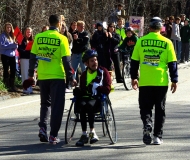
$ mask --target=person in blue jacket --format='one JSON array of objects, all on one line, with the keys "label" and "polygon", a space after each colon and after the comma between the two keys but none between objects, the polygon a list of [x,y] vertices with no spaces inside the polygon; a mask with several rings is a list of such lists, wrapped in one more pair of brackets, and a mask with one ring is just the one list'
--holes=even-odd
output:
[{"label": "person in blue jacket", "polygon": [[[3,32],[0,36],[0,51],[3,68],[3,81],[6,87],[10,89],[8,90],[13,92],[17,91],[17,90],[14,84],[16,71],[16,65],[15,54],[16,54],[15,50],[16,50],[18,46],[14,35],[14,31],[13,27],[11,23],[7,22],[8,23],[5,23],[4,31]],[[9,72],[9,67],[10,69],[10,75]]]}]

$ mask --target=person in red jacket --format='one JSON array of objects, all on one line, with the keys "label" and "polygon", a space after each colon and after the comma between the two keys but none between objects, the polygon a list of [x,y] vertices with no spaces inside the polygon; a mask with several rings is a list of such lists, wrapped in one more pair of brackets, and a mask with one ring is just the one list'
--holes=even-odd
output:
[{"label": "person in red jacket", "polygon": [[[98,97],[102,94],[108,95],[110,93],[111,89],[111,80],[110,75],[107,69],[98,65],[97,57],[98,55],[96,51],[94,50],[88,49],[84,54],[82,58],[83,63],[87,66],[86,70],[83,72],[80,78],[80,86],[79,88],[75,88],[73,92],[74,96],[76,96],[78,100],[77,104],[76,104],[80,111],[80,116],[82,131],[82,135],[80,139],[76,142],[76,146],[84,146],[85,142],[87,144],[90,137],[90,144],[92,144],[98,141],[98,137],[95,132],[94,125],[94,120],[95,112],[99,110],[100,110],[101,105],[101,101]],[[88,136],[87,129],[87,125],[86,114],[88,114],[89,125],[90,127],[90,132]]]}]

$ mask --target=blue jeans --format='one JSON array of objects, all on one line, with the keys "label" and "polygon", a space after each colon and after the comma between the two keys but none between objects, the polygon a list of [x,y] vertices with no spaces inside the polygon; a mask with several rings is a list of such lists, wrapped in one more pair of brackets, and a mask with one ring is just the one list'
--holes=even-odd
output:
[{"label": "blue jeans", "polygon": [[180,60],[181,58],[181,41],[175,40],[172,41],[173,43],[176,54],[177,60]]},{"label": "blue jeans", "polygon": [[82,53],[77,53],[79,54],[74,53],[76,54],[72,54],[71,57],[71,64],[75,72],[75,79],[76,77],[76,73],[79,65],[80,63],[80,66],[83,73],[85,70],[85,66],[83,62],[82,61]]}]

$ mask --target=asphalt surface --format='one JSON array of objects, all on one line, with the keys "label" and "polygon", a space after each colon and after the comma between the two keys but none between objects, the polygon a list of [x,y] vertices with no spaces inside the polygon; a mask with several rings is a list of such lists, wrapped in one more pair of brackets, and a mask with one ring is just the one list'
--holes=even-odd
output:
[{"label": "asphalt surface", "polygon": [[33,95],[0,101],[0,159],[70,159],[116,159],[139,160],[170,160],[168,159],[177,160],[190,160],[190,97],[190,67],[188,63],[187,65],[179,65],[179,81],[177,91],[173,94],[168,90],[166,109],[166,121],[164,127],[164,133],[163,137],[164,143],[161,145],[145,145],[142,141],[142,123],[140,119],[138,104],[138,91],[131,90],[127,92],[122,84],[115,84],[115,92],[111,93],[110,95],[116,119],[118,136],[118,141],[115,145],[110,145],[110,141],[108,137],[103,137],[101,125],[99,122],[95,124],[96,131],[100,139],[97,143],[92,145],[88,144],[83,147],[76,147],[75,143],[79,138],[81,133],[80,124],[77,125],[77,129],[73,141],[69,146],[64,143],[64,137],[65,123],[69,107],[71,103],[69,99],[73,95],[70,93],[66,93],[66,102],[62,124],[59,135],[62,141],[56,145],[51,145],[47,143],[41,143],[39,140],[37,135],[39,130],[38,125],[40,109],[40,99],[39,95]]}]

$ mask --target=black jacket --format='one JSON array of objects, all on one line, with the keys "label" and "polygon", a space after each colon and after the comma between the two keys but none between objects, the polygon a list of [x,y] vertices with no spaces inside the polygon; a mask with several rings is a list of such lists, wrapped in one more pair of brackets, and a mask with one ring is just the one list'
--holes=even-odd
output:
[{"label": "black jacket", "polygon": [[22,41],[21,45],[18,46],[18,50],[20,59],[30,59],[30,50],[25,50],[25,49],[27,45],[27,40],[24,38]]},{"label": "black jacket", "polygon": [[77,35],[78,33],[78,38],[77,40],[73,39],[73,44],[72,53],[75,53],[73,54],[78,53],[82,53],[88,49],[89,47],[89,37],[87,32],[85,31],[81,33],[80,34],[77,30],[76,33]]},{"label": "black jacket", "polygon": [[120,41],[120,35],[114,32],[112,34],[112,38],[108,37],[105,37],[105,47],[104,45],[105,49],[106,54],[107,53],[114,54],[116,49],[118,49],[118,48]]},{"label": "black jacket", "polygon": [[97,30],[97,32],[96,30],[92,36],[90,43],[91,44],[91,48],[93,48],[97,50],[103,49],[104,47],[104,45],[106,37],[105,33],[102,29],[102,31]]}]

